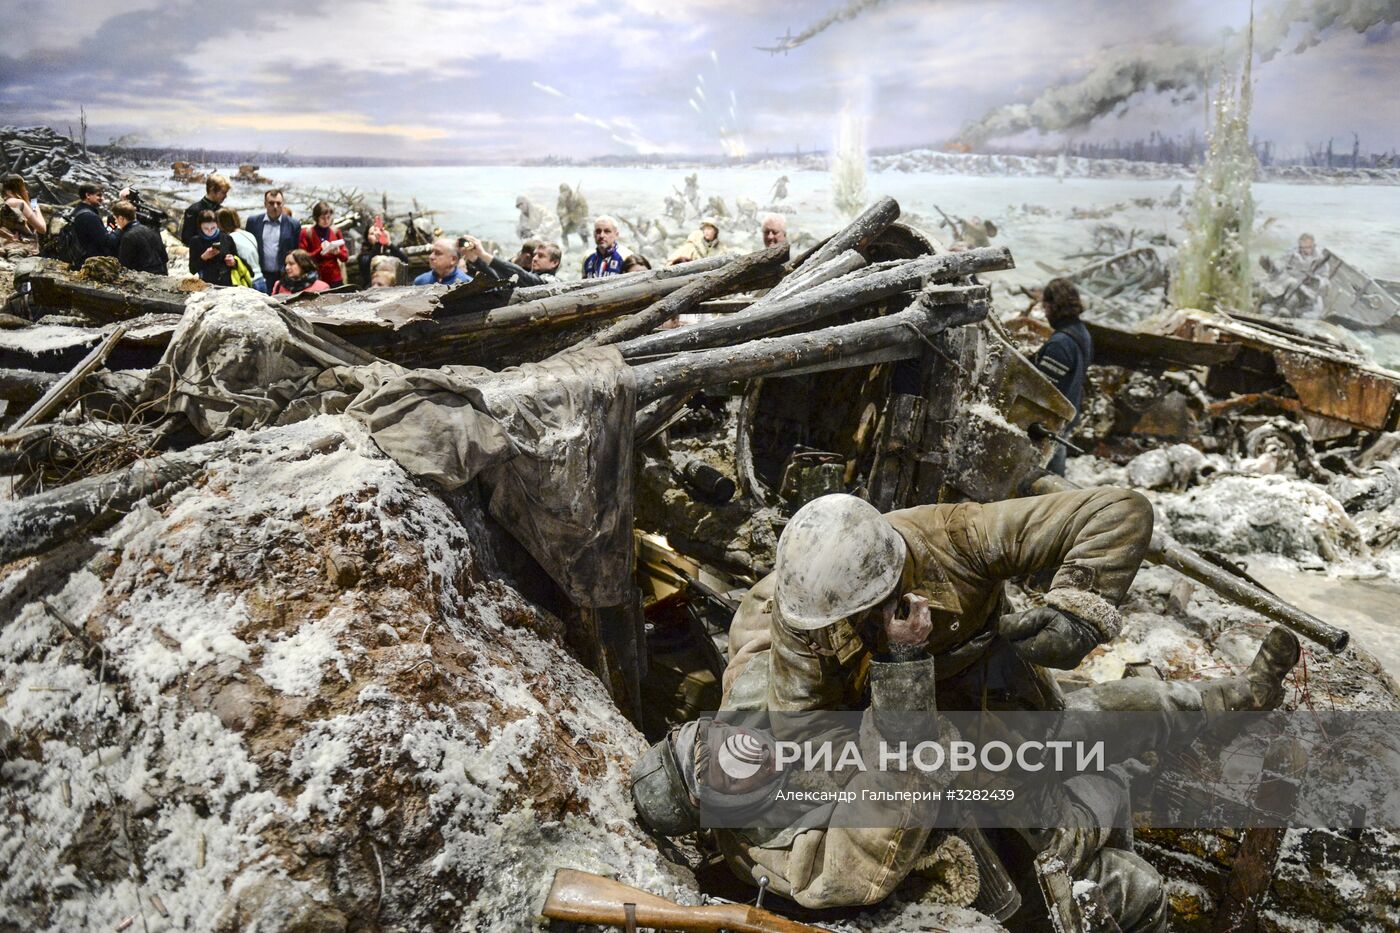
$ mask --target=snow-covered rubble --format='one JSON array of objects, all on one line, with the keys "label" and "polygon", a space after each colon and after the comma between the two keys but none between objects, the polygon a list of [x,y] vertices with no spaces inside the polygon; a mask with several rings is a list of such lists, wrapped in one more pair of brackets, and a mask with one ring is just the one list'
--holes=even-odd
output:
[{"label": "snow-covered rubble", "polygon": [[1359,530],[1338,502],[1321,487],[1293,477],[1273,474],[1260,476],[1226,475],[1186,493],[1157,495],[1155,502],[1172,535],[1183,543],[1204,546],[1227,555],[1274,554],[1308,562],[1334,562],[1361,555],[1366,549]]},{"label": "snow-covered rubble", "polygon": [[[1248,562],[1251,572],[1260,573],[1260,562],[1277,575],[1264,578],[1286,599],[1342,581],[1358,569],[1395,560],[1393,549],[1369,549],[1365,514],[1352,518],[1322,487],[1292,476],[1236,474],[1199,478],[1200,485],[1183,492],[1145,492],[1157,507],[1158,521],[1182,542]],[[1143,566],[1122,607],[1126,626],[1118,640],[1093,652],[1080,671],[1099,683],[1120,678],[1131,664],[1150,663],[1170,679],[1199,680],[1239,673],[1249,662],[1272,623],[1163,567]],[[1400,840],[1390,830],[1342,831],[1294,829],[1287,832],[1274,881],[1260,911],[1260,929],[1280,933],[1342,929],[1365,931],[1393,930],[1400,921]],[[1337,610],[1360,593],[1354,590],[1304,607],[1353,631],[1352,647],[1335,656],[1305,640],[1303,661],[1288,678],[1285,709],[1393,710],[1400,706],[1400,687],[1384,663],[1393,661],[1387,635],[1393,635],[1393,615],[1385,622],[1339,618]],[[1229,830],[1201,831],[1146,830],[1139,840],[1139,851],[1163,872],[1176,919],[1187,929],[1207,928],[1212,918],[1212,893],[1221,891],[1239,850],[1240,834]],[[1069,460],[1069,477],[1084,485],[1128,483],[1134,472],[1088,456]],[[1297,590],[1280,589],[1280,582],[1292,582]]]},{"label": "snow-covered rubble", "polygon": [[[260,433],[249,450],[220,462],[166,505],[128,514],[100,544],[73,546],[11,566],[0,582],[0,738],[4,751],[0,899],[8,923],[34,930],[119,929],[132,918],[139,930],[337,930],[368,927],[425,930],[519,930],[532,926],[551,873],[561,865],[602,872],[665,895],[690,900],[688,879],[663,860],[634,825],[625,772],[644,742],[613,706],[603,685],[561,648],[560,624],[498,579],[488,534],[471,500],[444,502],[383,457],[350,419],[324,417]],[[330,433],[344,439],[326,454],[311,454],[305,445]]]}]

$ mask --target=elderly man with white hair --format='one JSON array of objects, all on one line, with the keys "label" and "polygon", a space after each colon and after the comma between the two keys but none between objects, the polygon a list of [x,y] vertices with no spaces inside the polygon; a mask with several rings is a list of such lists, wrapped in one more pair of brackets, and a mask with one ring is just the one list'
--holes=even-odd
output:
[{"label": "elderly man with white hair", "polygon": [[583,261],[582,276],[586,279],[621,274],[623,264],[628,255],[628,251],[618,245],[618,222],[609,215],[602,215],[595,219],[594,224],[595,251]]},{"label": "elderly man with white hair", "polygon": [[787,243],[787,223],[786,218],[783,214],[769,213],[763,217],[761,224],[762,241],[765,247],[769,248]]},{"label": "elderly man with white hair", "polygon": [[455,285],[471,281],[472,277],[460,268],[458,264],[459,256],[456,244],[452,239],[440,238],[434,241],[428,255],[429,270],[416,277],[413,284],[417,286],[426,285]]}]

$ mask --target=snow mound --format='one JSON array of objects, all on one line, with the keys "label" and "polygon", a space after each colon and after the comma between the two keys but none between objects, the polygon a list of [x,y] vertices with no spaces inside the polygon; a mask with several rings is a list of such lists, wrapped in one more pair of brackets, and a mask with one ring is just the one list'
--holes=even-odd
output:
[{"label": "snow mound", "polygon": [[[0,910],[24,929],[342,930],[354,926],[424,930],[518,930],[531,928],[556,867],[597,871],[684,901],[691,889],[635,826],[625,774],[645,742],[612,705],[603,685],[560,647],[560,625],[490,573],[466,503],[447,504],[382,455],[350,419],[324,417],[260,433],[160,509],[142,508],[125,517],[100,547],[66,549],[0,570],[0,726],[3,747]],[[321,454],[306,446],[328,436],[341,438]]]},{"label": "snow mound", "polygon": [[1282,475],[1261,476],[1223,476],[1185,494],[1161,494],[1154,500],[1171,534],[1184,544],[1228,554],[1271,554],[1294,558],[1318,558],[1330,562],[1362,555],[1366,549],[1359,530],[1336,500],[1315,484]]}]

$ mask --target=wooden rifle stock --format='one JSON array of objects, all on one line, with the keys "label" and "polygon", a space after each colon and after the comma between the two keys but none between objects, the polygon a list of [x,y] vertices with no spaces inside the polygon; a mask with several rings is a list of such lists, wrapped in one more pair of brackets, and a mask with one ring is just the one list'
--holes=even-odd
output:
[{"label": "wooden rifle stock", "polygon": [[544,917],[571,922],[625,927],[629,921],[627,905],[633,905],[633,920],[637,928],[652,928],[697,933],[715,933],[721,929],[735,933],[827,933],[820,928],[790,920],[760,908],[738,904],[719,904],[700,906],[685,906],[606,877],[571,869],[558,869],[543,909]]}]

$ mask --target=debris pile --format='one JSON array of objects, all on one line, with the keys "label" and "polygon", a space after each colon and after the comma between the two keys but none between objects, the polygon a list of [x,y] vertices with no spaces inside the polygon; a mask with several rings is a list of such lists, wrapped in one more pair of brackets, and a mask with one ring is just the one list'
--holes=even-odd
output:
[{"label": "debris pile", "polygon": [[[393,289],[282,305],[243,289],[211,289],[188,297],[179,317],[149,313],[144,292],[94,284],[37,260],[20,281],[26,297],[57,306],[88,289],[104,293],[112,321],[33,325],[7,331],[6,364],[23,359],[31,385],[48,386],[4,447],[9,468],[30,477],[77,428],[108,423],[88,444],[139,431],[146,441],[126,456],[88,457],[94,471],[45,476],[0,508],[7,624],[1,637],[8,827],[44,825],[44,843],[21,844],[3,895],[36,929],[145,923],[215,929],[342,928],[351,916],[429,929],[518,928],[534,915],[553,865],[599,870],[686,901],[695,895],[632,823],[625,773],[642,740],[616,709],[637,711],[645,648],[632,580],[631,500],[578,513],[581,486],[627,496],[633,436],[654,436],[694,393],[740,379],[888,364],[924,354],[929,339],[986,317],[986,288],[958,283],[1011,263],[1006,249],[937,254],[882,201],[816,250],[792,260],[786,248],[572,286]],[[772,289],[740,312],[683,331],[650,331],[712,299],[756,288]],[[578,381],[560,373],[582,358],[618,401],[600,406],[577,396],[580,415],[625,419],[618,435],[567,410]],[[600,515],[617,524],[593,561],[549,544],[573,519],[593,532]],[[523,366],[493,371],[442,362],[490,356],[492,341],[512,343]],[[441,402],[479,412],[466,435],[459,414],[423,430]]]},{"label": "debris pile", "polygon": [[98,184],[113,193],[125,185],[126,179],[122,172],[107,159],[85,150],[81,144],[46,127],[26,127],[2,126],[0,132],[0,174],[16,173],[24,177],[33,196],[50,205],[63,205],[77,200],[79,186],[85,183]]},{"label": "debris pile", "polygon": [[[556,868],[595,872],[687,905],[713,889],[708,853],[658,846],[635,822],[626,773],[648,738],[715,704],[734,598],[771,568],[777,535],[797,507],[829,491],[857,491],[883,511],[931,502],[1000,500],[1028,493],[1076,412],[1016,347],[1036,322],[997,322],[982,276],[1013,266],[1006,247],[944,251],[882,198],[826,240],[593,280],[522,288],[512,281],[302,295],[282,303],[243,289],[185,290],[125,271],[107,283],[39,259],[21,263],[0,339],[1,459],[14,490],[0,509],[0,739],[7,788],[0,842],[12,856],[0,899],[27,928],[520,929],[536,923]],[[1184,312],[1153,334],[1096,326],[1102,394],[1074,434],[1101,456],[1070,461],[1083,484],[1124,479],[1153,488],[1165,522],[1126,607],[1130,634],[1091,655],[1088,675],[1110,680],[1151,659],[1175,677],[1247,664],[1268,618],[1286,623],[1317,643],[1295,701],[1393,710],[1400,692],[1344,634],[1266,591],[1258,580],[1188,549],[1377,557],[1400,492],[1396,445],[1349,449],[1395,426],[1397,379],[1314,340],[1245,320]],[[1256,512],[1292,496],[1309,521],[1300,529],[1192,517],[1236,496],[1228,483],[1242,451],[1277,474]],[[918,928],[998,929],[980,915],[900,896],[824,924],[850,933]],[[1214,898],[1227,875],[1172,864],[1189,844],[1167,836],[1151,840],[1164,872]],[[1327,476],[1335,508],[1295,484]]]}]

